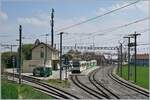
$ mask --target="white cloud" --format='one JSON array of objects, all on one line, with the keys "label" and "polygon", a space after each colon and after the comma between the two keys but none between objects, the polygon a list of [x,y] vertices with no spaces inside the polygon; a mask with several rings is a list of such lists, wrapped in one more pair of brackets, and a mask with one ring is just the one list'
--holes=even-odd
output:
[{"label": "white cloud", "polygon": [[[147,0],[143,1],[145,0],[141,1],[135,4],[122,9],[121,11],[125,12],[123,11],[130,12],[128,11],[138,10],[142,12],[147,15],[149,14],[149,12],[150,8],[149,10],[150,5],[150,1],[145,1]],[[98,10],[96,11],[96,15],[98,15],[103,14],[109,11],[114,10],[127,5],[130,3],[128,2],[124,2],[119,4],[118,3],[106,8],[100,8],[102,7],[98,8]]]},{"label": "white cloud", "polygon": [[138,9],[145,13],[147,15],[148,15],[150,11],[149,12],[150,8],[149,9],[150,5],[150,1],[141,1],[140,3],[136,5]]},{"label": "white cloud", "polygon": [[5,21],[8,19],[8,16],[5,12],[1,11],[0,12],[0,22]]},{"label": "white cloud", "polygon": [[25,17],[23,18],[18,18],[18,23],[20,24],[24,24],[36,26],[46,26],[47,24],[48,23],[44,20],[34,17]]},{"label": "white cloud", "polygon": [[96,12],[97,15],[100,15],[108,11],[106,10],[108,9],[102,8],[98,8],[98,10]]},{"label": "white cloud", "polygon": [[[91,22],[66,30],[64,30],[64,32],[73,33],[88,33],[93,32],[99,30],[101,30],[116,26],[128,23],[134,21],[134,19],[130,18],[131,17],[121,15],[120,12],[116,14],[119,14],[118,17],[116,16],[111,17],[109,16],[105,18],[102,19],[104,20],[98,19],[99,20],[94,20]],[[18,18],[18,22],[23,24],[26,25],[26,29],[23,30],[25,31],[31,29],[29,33],[36,33],[44,34],[45,32],[49,32],[50,34],[50,15],[41,11],[40,13],[34,14],[34,15],[30,17]],[[95,37],[95,41],[96,45],[101,46],[114,46],[118,45],[118,40],[124,38],[122,38],[125,34],[132,33],[141,29],[147,28],[148,24],[144,22],[142,23],[133,25],[120,30],[114,31],[107,34],[109,35],[99,36]],[[75,17],[67,19],[66,19],[55,17],[54,31],[56,31],[56,29],[59,29],[77,23],[81,21],[83,21],[89,17],[85,16],[83,17]],[[69,44],[72,45],[75,43],[75,39],[77,43],[84,43],[86,44],[93,43],[93,38],[92,36],[88,38],[87,37],[89,36],[83,35],[73,35],[69,34],[64,36],[64,44],[67,45]],[[140,2],[141,3],[136,4],[136,7],[134,6],[127,7],[126,9],[121,9],[124,11],[120,11],[124,13],[129,11],[132,12],[134,17],[134,10],[137,10],[137,7],[140,11],[144,12],[143,13],[142,12],[143,19],[146,15],[143,14],[146,11],[144,4],[145,5],[146,5],[144,1]],[[125,2],[121,4],[117,4],[107,8],[99,8],[99,12],[96,13],[104,13],[107,11],[118,8],[122,6],[128,4]],[[142,39],[139,41],[147,42],[148,40],[145,35],[141,38],[145,38],[147,39]],[[54,38],[55,42],[59,42],[59,38],[57,39],[56,39],[58,36]],[[142,6],[138,6],[141,4],[142,2]],[[120,36],[118,36],[119,34],[123,34]],[[142,18],[137,18],[137,20],[140,19]],[[72,39],[67,39],[67,38],[71,38]],[[136,16],[135,19],[136,21]],[[24,32],[27,33],[29,32]],[[45,42],[45,37],[44,40]],[[95,16],[94,14],[93,16]],[[56,32],[55,34],[57,34]],[[132,17],[132,14],[131,15]],[[110,40],[111,39],[113,40]]]}]

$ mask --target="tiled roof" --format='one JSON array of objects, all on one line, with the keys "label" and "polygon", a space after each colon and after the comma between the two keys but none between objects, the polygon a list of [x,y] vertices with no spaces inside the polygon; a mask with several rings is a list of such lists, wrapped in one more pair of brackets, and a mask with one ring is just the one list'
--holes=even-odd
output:
[{"label": "tiled roof", "polygon": [[53,48],[49,45],[42,42],[41,41],[38,45],[34,45],[34,48],[33,46],[32,50],[42,44],[46,46],[50,49],[56,52],[57,52],[59,51],[55,48]]},{"label": "tiled roof", "polygon": [[[137,59],[149,59],[149,54],[137,54],[136,58],[137,56]],[[134,60],[134,55],[132,57]]]}]

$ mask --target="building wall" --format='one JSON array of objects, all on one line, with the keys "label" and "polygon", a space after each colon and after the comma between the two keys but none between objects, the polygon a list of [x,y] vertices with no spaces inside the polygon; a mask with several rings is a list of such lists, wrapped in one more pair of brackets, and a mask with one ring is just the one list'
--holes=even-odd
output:
[{"label": "building wall", "polygon": [[[38,46],[32,50],[32,59],[35,60],[40,60],[45,58],[46,48],[46,46],[43,44],[42,44]],[[47,47],[47,57],[48,60],[52,59],[52,50]],[[43,52],[44,56],[45,57],[41,58],[41,52]]]},{"label": "building wall", "polygon": [[[46,46],[42,44],[32,50],[32,59],[35,60],[41,60],[45,58],[46,54],[45,56],[46,50]],[[59,58],[59,52],[55,51],[51,51],[53,50],[47,47],[47,59],[50,60],[58,60]],[[41,52],[45,53],[44,54],[44,56],[42,59],[41,56]],[[42,49],[42,47],[43,47],[43,48]]]},{"label": "building wall", "polygon": [[57,52],[53,52],[52,55],[52,60],[58,60],[59,58],[59,53]]},{"label": "building wall", "polygon": [[[45,55],[46,51],[46,46],[44,44],[40,44],[40,45],[33,49],[32,52],[32,60],[24,60],[23,63],[23,72],[26,73],[32,73],[32,72],[35,67],[44,66]],[[59,59],[59,53],[55,51],[55,52],[51,49],[47,47],[47,57],[46,66],[49,67],[56,67],[52,69],[58,69],[57,62]],[[43,52],[43,57],[41,57],[41,52]]]},{"label": "building wall", "polygon": [[[149,59],[137,59],[136,64],[137,62],[137,65],[145,66],[149,66]],[[131,64],[134,64],[134,59],[131,59]]]},{"label": "building wall", "polygon": [[[33,69],[40,66],[44,66],[44,60],[24,60],[23,63],[23,73],[32,73]],[[46,64],[47,66],[45,67],[52,67],[51,64],[52,63],[51,60],[47,60]]]}]

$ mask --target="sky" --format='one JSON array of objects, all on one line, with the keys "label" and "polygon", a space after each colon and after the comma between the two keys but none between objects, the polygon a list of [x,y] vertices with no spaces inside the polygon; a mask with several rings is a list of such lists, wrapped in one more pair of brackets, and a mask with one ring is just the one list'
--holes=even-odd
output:
[{"label": "sky", "polygon": [[[34,43],[35,40],[38,39],[41,41],[45,42],[45,38],[44,34],[50,33],[51,29],[50,24],[50,17],[52,7],[55,10],[54,15],[54,31],[56,31],[62,28],[67,27],[71,25],[102,14],[107,13],[107,12],[118,8],[135,1],[136,0],[0,0],[0,44],[17,44],[19,43],[15,40],[19,38],[19,25],[22,25],[23,31],[23,37],[26,39],[23,39],[23,43]],[[150,0],[141,0],[141,1],[133,5],[115,12],[96,19],[83,24],[63,31],[69,34],[63,34],[63,45],[75,45],[75,43],[80,46],[90,46],[94,44],[96,46],[106,46],[104,47],[113,46],[119,46],[119,41],[124,42],[124,46],[128,41],[122,37],[137,31],[137,32],[141,32],[142,30],[149,29],[150,23],[149,19],[114,31],[110,32],[103,32],[102,30],[122,25],[130,23],[150,16],[149,12],[150,12]],[[150,43],[150,31],[147,31],[138,36],[138,43]],[[54,32],[54,39],[55,43],[59,46],[59,32]],[[138,47],[139,52],[148,52],[148,45]],[[50,36],[48,38],[48,44],[51,40]],[[1,51],[5,51],[5,48],[1,47]],[[96,33],[92,33],[96,31],[100,31]],[[89,35],[90,32],[93,35]]]}]

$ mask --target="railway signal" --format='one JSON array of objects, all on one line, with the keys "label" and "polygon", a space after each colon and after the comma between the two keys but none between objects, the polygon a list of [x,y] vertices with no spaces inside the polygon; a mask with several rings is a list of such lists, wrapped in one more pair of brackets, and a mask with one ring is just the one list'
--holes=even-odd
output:
[{"label": "railway signal", "polygon": [[[15,47],[19,45],[11,44],[0,44],[0,46],[5,47],[9,49],[10,49],[11,54],[10,52],[11,59],[7,59],[10,60],[10,63],[11,61],[13,65],[12,56],[13,47]],[[14,64],[13,66],[13,74],[14,72]],[[14,81],[14,76],[13,79]]]},{"label": "railway signal", "polygon": [[16,61],[16,56],[13,56],[11,57],[12,63],[15,67]]},{"label": "railway signal", "polygon": [[16,63],[17,59],[16,56],[11,56],[11,60],[13,67],[13,82],[14,80],[14,74],[15,76],[14,71],[15,66],[16,68]]}]

